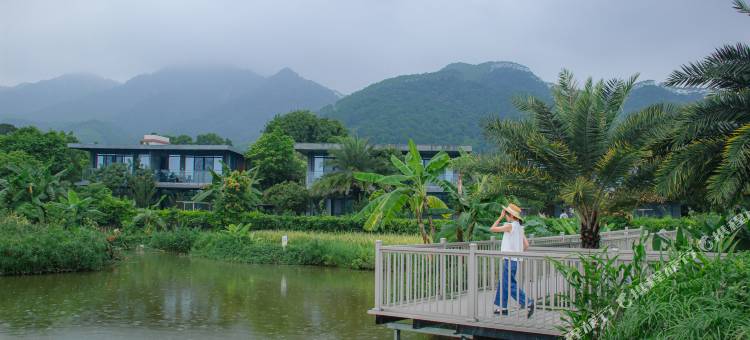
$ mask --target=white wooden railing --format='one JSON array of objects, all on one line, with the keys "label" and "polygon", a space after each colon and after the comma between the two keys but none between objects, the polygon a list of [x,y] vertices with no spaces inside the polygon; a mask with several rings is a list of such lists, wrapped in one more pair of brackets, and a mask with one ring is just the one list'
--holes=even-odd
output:
[{"label": "white wooden railing", "polygon": [[[458,323],[467,322],[492,327],[540,332],[555,335],[561,322],[561,311],[570,308],[570,301],[574,301],[575,294],[562,275],[554,266],[553,259],[581,269],[579,254],[599,252],[607,256],[617,256],[618,262],[629,262],[633,259],[632,244],[640,240],[640,231],[621,232],[602,235],[602,244],[610,246],[605,250],[572,248],[564,242],[561,247],[543,247],[535,244],[525,252],[499,252],[500,240],[494,240],[474,242],[448,243],[443,240],[436,244],[396,246],[384,246],[380,241],[376,241],[375,272],[375,306],[371,313],[393,316],[424,319],[429,321]],[[527,319],[527,311],[519,304],[520,290],[516,291],[508,303],[508,315],[493,314],[496,308],[494,301],[502,275],[503,262],[515,261],[517,268],[515,277],[519,288],[525,292],[527,300],[534,302],[536,310],[534,316]],[[657,262],[663,260],[665,255],[659,252],[647,251],[647,262]],[[505,284],[509,285],[511,275],[507,275]],[[545,242],[550,245],[561,242]]]}]

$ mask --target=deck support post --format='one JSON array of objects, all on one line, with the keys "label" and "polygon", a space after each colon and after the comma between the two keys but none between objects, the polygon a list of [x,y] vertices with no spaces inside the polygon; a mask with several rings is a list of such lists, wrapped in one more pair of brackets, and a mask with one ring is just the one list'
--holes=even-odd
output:
[{"label": "deck support post", "polygon": [[471,243],[469,247],[469,252],[467,268],[468,267],[467,273],[468,277],[468,312],[470,317],[470,321],[478,321],[476,304],[477,302],[477,277],[478,279],[477,270],[476,259],[477,243]]},{"label": "deck support post", "polygon": [[382,240],[376,240],[375,245],[375,305],[375,310],[382,310],[382,286],[383,282],[382,277],[383,272],[382,247]]}]

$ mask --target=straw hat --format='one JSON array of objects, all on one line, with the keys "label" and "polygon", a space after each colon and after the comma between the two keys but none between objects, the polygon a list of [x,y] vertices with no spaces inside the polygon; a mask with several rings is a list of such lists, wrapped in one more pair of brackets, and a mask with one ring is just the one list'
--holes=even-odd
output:
[{"label": "straw hat", "polygon": [[521,213],[522,209],[516,205],[512,203],[511,203],[506,206],[502,209],[507,213],[517,218],[518,219],[522,219]]}]

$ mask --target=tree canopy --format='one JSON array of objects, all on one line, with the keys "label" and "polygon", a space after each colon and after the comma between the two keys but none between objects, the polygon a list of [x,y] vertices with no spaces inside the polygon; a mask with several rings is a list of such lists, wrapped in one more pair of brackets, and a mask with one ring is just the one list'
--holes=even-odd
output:
[{"label": "tree canopy", "polygon": [[304,179],[305,171],[305,162],[299,157],[294,149],[294,141],[291,136],[286,135],[280,130],[272,130],[271,132],[263,134],[246,152],[245,157],[250,163],[252,167],[257,169],[259,176],[260,188],[266,189],[276,184],[286,181],[300,181]]},{"label": "tree canopy", "polygon": [[64,170],[67,172],[63,175],[67,178],[80,178],[81,169],[85,166],[87,158],[87,154],[81,151],[68,148],[67,144],[78,142],[77,138],[71,133],[67,133],[59,131],[53,131],[43,132],[35,127],[22,127],[11,132],[0,136],[0,152],[7,152],[20,151],[36,159],[40,162],[49,166],[50,173],[58,173]]},{"label": "tree canopy", "polygon": [[[685,65],[670,75],[667,84],[674,86],[704,86],[714,91],[704,100],[687,106],[677,118],[671,134],[666,143],[670,152],[659,170],[657,188],[660,193],[674,197],[690,197],[697,192],[715,206],[730,207],[750,198],[750,131],[750,45],[739,43],[735,45],[725,45],[701,61]],[[743,1],[735,1],[735,8],[743,14],[750,11]]]},{"label": "tree canopy", "polygon": [[[499,153],[508,155],[506,164],[498,175],[505,182],[534,185],[539,182],[554,183],[550,188],[556,198],[575,208],[581,220],[582,247],[599,248],[599,215],[621,196],[640,197],[632,194],[640,189],[651,192],[652,187],[648,185],[648,175],[653,173],[654,166],[649,161],[651,154],[648,149],[652,142],[664,137],[668,131],[663,125],[675,116],[675,108],[668,105],[655,105],[638,112],[623,116],[623,106],[636,81],[637,75],[625,80],[613,80],[593,82],[590,77],[580,89],[570,72],[563,70],[560,74],[558,82],[552,89],[554,102],[552,106],[535,97],[517,99],[515,103],[518,109],[530,115],[526,120],[491,120],[485,127],[486,136],[497,143]],[[637,199],[632,202],[631,209],[637,203]]]},{"label": "tree canopy", "polygon": [[264,134],[278,129],[289,136],[296,142],[319,143],[332,142],[338,137],[347,136],[348,132],[341,122],[337,120],[326,118],[322,118],[309,111],[295,111],[280,115],[276,115],[272,120],[268,122],[264,130]]}]

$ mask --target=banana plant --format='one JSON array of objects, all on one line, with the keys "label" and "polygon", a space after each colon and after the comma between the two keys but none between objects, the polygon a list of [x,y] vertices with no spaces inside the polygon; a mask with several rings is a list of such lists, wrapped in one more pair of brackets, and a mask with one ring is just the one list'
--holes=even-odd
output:
[{"label": "banana plant", "polygon": [[456,207],[455,211],[456,217],[453,221],[441,229],[440,236],[460,242],[488,238],[490,234],[489,228],[500,214],[502,210],[502,203],[508,203],[497,199],[487,194],[490,184],[489,176],[485,175],[476,180],[471,184],[461,188],[455,187],[451,184],[449,184],[443,188],[456,200]]},{"label": "banana plant", "polygon": [[43,167],[37,167],[26,164],[10,164],[5,167],[10,171],[10,175],[4,180],[2,192],[4,199],[4,203],[11,210],[19,213],[33,220],[40,221],[44,221],[47,215],[43,204],[54,200],[62,194],[63,185],[61,179],[67,171],[63,170],[55,174],[49,174],[49,166]]},{"label": "banana plant", "polygon": [[[436,196],[428,195],[428,185],[435,185],[446,186],[447,182],[438,177],[448,165],[450,161],[448,154],[442,151],[433,156],[427,164],[424,163],[413,140],[409,140],[409,150],[403,162],[397,156],[391,156],[390,160],[399,173],[387,176],[368,172],[355,172],[354,176],[357,180],[374,184],[386,192],[372,200],[357,215],[361,217],[366,217],[365,230],[371,231],[399,215],[406,208],[416,220],[423,242],[430,243],[434,240],[436,231],[432,215],[433,211],[439,210],[444,211],[448,209],[447,205]],[[425,225],[425,216],[427,220],[428,231]]]},{"label": "banana plant", "polygon": [[85,218],[93,218],[103,213],[91,207],[94,200],[92,197],[82,198],[73,190],[69,189],[66,195],[60,197],[58,202],[49,203],[59,209],[64,214],[65,218],[69,225],[83,225]]}]

